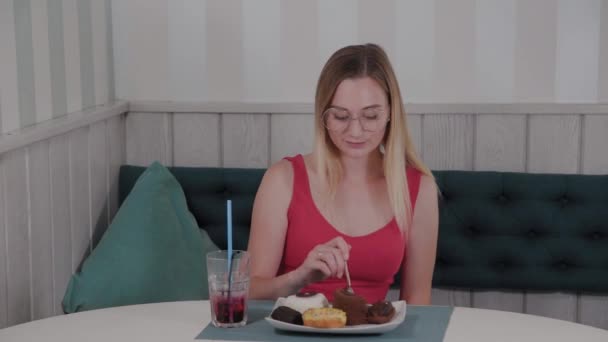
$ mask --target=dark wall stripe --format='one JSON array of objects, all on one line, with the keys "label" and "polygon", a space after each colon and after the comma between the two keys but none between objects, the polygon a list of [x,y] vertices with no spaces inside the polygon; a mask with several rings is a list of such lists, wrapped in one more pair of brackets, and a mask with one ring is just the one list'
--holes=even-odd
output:
[{"label": "dark wall stripe", "polygon": [[67,113],[66,77],[65,72],[64,40],[63,33],[63,23],[62,0],[48,0],[48,25],[51,84],[52,108],[53,117],[57,117]]},{"label": "dark wall stripe", "polygon": [[114,60],[113,51],[113,38],[112,17],[112,13],[111,0],[105,0],[106,27],[106,35],[107,43],[106,48],[108,56],[107,58],[108,68],[107,66],[108,78],[108,100],[112,102],[115,98],[114,69],[113,58]]},{"label": "dark wall stripe", "polygon": [[36,120],[35,91],[34,76],[33,48],[32,35],[31,14],[30,1],[14,0],[15,41],[16,45],[18,93],[20,113],[20,126],[23,127],[34,124]]},{"label": "dark wall stripe", "polygon": [[80,70],[82,98],[82,107],[85,108],[90,107],[95,105],[95,88],[94,71],[93,48],[93,43],[91,9],[91,0],[78,0],[77,4],[79,35],[80,63]]}]

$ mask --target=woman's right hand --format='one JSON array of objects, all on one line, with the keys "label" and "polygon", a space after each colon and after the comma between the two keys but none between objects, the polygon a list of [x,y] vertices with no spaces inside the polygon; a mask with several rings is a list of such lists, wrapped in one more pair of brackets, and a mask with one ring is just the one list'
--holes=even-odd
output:
[{"label": "woman's right hand", "polygon": [[303,287],[309,284],[323,280],[331,277],[342,278],[345,272],[345,265],[349,258],[349,254],[351,246],[347,244],[345,240],[341,237],[337,237],[317,246],[310,250],[305,260],[295,271]]}]

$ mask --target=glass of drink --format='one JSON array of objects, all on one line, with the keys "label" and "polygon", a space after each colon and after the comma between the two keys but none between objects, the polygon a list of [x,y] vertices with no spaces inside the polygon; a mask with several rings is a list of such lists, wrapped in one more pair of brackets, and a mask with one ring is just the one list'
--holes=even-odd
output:
[{"label": "glass of drink", "polygon": [[212,322],[214,326],[224,328],[237,327],[244,326],[247,321],[247,299],[249,288],[249,255],[246,251],[234,250],[229,264],[229,258],[228,251],[224,250],[219,251],[209,252],[207,255],[207,264],[210,304]]}]

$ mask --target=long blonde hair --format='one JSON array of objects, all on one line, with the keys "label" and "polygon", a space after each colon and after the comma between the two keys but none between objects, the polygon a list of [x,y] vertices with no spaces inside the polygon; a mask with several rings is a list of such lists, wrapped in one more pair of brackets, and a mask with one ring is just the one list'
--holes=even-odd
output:
[{"label": "long blonde hair", "polygon": [[347,46],[336,51],[328,60],[322,70],[318,80],[315,98],[315,126],[314,155],[317,172],[330,198],[334,195],[343,174],[342,166],[340,162],[340,152],[331,140],[323,122],[323,113],[331,105],[336,89],[343,80],[355,78],[369,77],[375,80],[386,93],[390,108],[390,119],[383,139],[384,149],[383,164],[384,174],[387,184],[389,200],[397,223],[406,236],[412,216],[412,206],[410,202],[409,189],[405,170],[407,166],[413,167],[424,174],[432,177],[430,170],[424,164],[417,155],[408,130],[405,110],[396,77],[387,55],[381,47],[375,44]]}]

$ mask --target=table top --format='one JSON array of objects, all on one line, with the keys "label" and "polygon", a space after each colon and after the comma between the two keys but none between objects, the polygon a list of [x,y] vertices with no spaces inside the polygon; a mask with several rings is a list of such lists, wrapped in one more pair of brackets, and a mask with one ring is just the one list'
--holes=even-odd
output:
[{"label": "table top", "polygon": [[[27,323],[0,330],[0,342],[18,341],[43,341],[47,342],[82,341],[192,341],[210,321],[209,301],[186,301],[128,306],[97,310],[67,315],[57,316]],[[500,311],[457,307],[453,311],[444,339],[445,342],[499,341],[516,341],[520,342],[533,341],[565,341],[608,342],[608,331],[579,324],[538,316]]]}]

